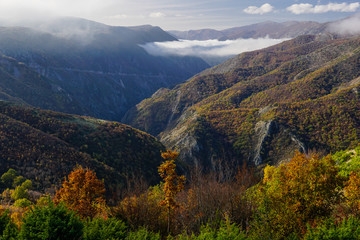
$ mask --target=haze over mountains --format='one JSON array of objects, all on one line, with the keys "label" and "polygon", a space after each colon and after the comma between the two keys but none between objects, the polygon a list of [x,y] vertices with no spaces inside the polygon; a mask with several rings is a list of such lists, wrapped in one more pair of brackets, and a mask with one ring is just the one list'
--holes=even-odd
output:
[{"label": "haze over mountains", "polygon": [[323,34],[327,33],[344,34],[356,34],[360,33],[360,29],[359,25],[360,21],[360,14],[355,14],[355,15],[342,19],[331,22],[321,23],[310,21],[289,21],[281,22],[267,21],[263,22],[239,27],[235,27],[222,30],[209,29],[205,29],[182,31],[177,31],[173,30],[168,32],[177,38],[191,40],[206,40],[217,39],[222,41],[227,40],[233,40],[241,38],[262,38],[267,37],[272,39],[293,38],[301,35],[312,34]]},{"label": "haze over mountains", "polygon": [[289,21],[280,23],[269,21],[259,23],[240,27],[235,27],[227,29],[221,30],[210,29],[206,29],[183,31],[169,31],[172,35],[180,39],[197,40],[208,40],[212,39],[227,40],[232,40],[242,38],[262,38],[267,37],[276,39],[283,38],[292,38],[300,35],[309,34],[317,34],[323,32],[327,25],[315,22],[305,22]]},{"label": "haze over mountains", "polygon": [[[177,148],[186,166],[200,165],[206,169],[218,170],[226,165],[235,166],[246,161],[257,166],[289,159],[295,150],[321,149],[326,152],[341,150],[356,146],[360,139],[358,86],[359,68],[359,37],[329,33],[323,25],[311,22],[273,23],[268,22],[249,27],[243,27],[241,31],[251,37],[266,36],[269,24],[274,26],[273,33],[280,37],[285,36],[281,26],[294,26],[294,31],[288,33],[287,37],[305,33],[318,33],[314,35],[303,35],[268,48],[241,54],[215,67],[206,69],[209,65],[198,57],[174,54],[155,56],[145,51],[144,45],[158,42],[179,41],[158,27],[147,26],[131,27],[113,27],[83,19],[63,18],[39,25],[36,29],[25,27],[0,27],[0,99],[30,106],[110,120],[122,121],[157,137],[168,148]],[[31,169],[35,165],[30,161],[44,155],[44,165],[49,159],[48,151],[64,143],[64,149],[72,149],[75,163],[85,153],[87,161],[80,163],[101,163],[112,169],[120,176],[122,170],[131,160],[126,153],[138,156],[136,148],[143,136],[135,134],[140,138],[126,140],[126,134],[132,135],[133,130],[117,132],[118,127],[124,129],[122,125],[116,125],[115,130],[111,128],[111,122],[106,122],[105,127],[100,120],[90,120],[77,116],[64,115],[4,104],[2,115],[4,123],[11,121],[18,130],[19,135],[11,136],[16,133],[4,127],[3,149],[14,149],[14,141],[18,141],[24,132],[26,140],[35,133],[46,141],[35,144],[35,155],[29,153],[26,158]],[[126,146],[123,153],[108,142],[115,141],[113,137]],[[23,157],[14,155],[14,162],[8,163],[2,156],[1,162],[11,168],[13,163],[24,161]],[[73,134],[69,139],[64,130],[53,132],[48,126],[67,128]],[[140,144],[156,144],[155,151],[165,148],[160,144],[150,140]],[[89,145],[100,146],[97,153],[85,148]],[[140,159],[134,171],[142,170]],[[39,114],[41,122],[32,122]],[[48,147],[40,147],[50,138]],[[14,166],[17,170],[26,171],[19,166]],[[158,164],[158,155],[152,160]],[[344,21],[356,21],[356,17]],[[254,29],[251,35],[246,29]],[[155,156],[149,148],[146,152]],[[54,180],[48,180],[46,187]],[[93,121],[102,123],[93,125]],[[122,157],[127,164],[122,164]],[[44,178],[50,175],[44,173]]]},{"label": "haze over mountains", "polygon": [[[286,1],[192,1],[137,0],[131,1],[103,0],[0,0],[0,239],[190,239],[356,239],[360,237],[360,2]],[[195,27],[227,28],[223,30],[209,29],[167,32],[157,25],[164,27]],[[102,23],[151,24],[131,27],[111,26]],[[56,17],[67,15],[95,19],[103,23],[73,17]],[[239,23],[253,23],[247,26],[229,28]],[[297,21],[276,22],[284,19]]]},{"label": "haze over mountains", "polygon": [[255,165],[270,163],[276,164],[291,157],[295,150],[306,152],[310,149],[320,149],[326,152],[331,152],[357,146],[360,139],[360,100],[359,96],[360,58],[359,50],[360,38],[356,37],[334,39],[332,35],[326,36],[305,35],[265,49],[241,54],[219,65],[205,71],[173,89],[161,89],[149,99],[144,100],[129,112],[124,119],[126,123],[155,135],[169,148],[174,148],[181,152],[181,158],[191,166],[195,165],[214,170],[220,169],[228,164],[232,166],[247,161]]},{"label": "haze over mountains", "polygon": [[[197,57],[179,56],[155,57],[147,53],[139,44],[156,41],[168,41],[176,39],[157,27],[148,26],[132,27],[113,27],[83,19],[63,18],[39,26],[39,30],[21,27],[0,27],[0,51],[2,55],[2,84],[1,93],[5,99],[10,99],[36,106],[72,113],[83,114],[113,120],[119,120],[127,110],[162,87],[172,87],[209,66],[204,61]],[[12,83],[4,85],[4,81],[8,81]]]},{"label": "haze over mountains", "polygon": [[[165,49],[182,42],[157,27],[148,26],[130,27],[114,27],[83,19],[73,18],[59,18],[44,22],[28,23],[26,27],[1,27],[0,43],[2,80],[0,83],[2,99],[15,101],[35,106],[64,112],[87,115],[112,120],[120,120],[128,110],[145,98],[149,97],[157,90],[163,87],[170,88],[186,80],[209,66],[201,57],[213,65],[225,60],[236,53],[264,47],[280,42],[286,39],[273,40],[264,38],[252,41],[238,40],[220,41],[213,44],[187,49],[174,47],[171,51]],[[328,25],[311,22],[287,22],[283,23],[265,22],[254,25],[230,29],[222,31],[228,39],[234,39],[238,37],[292,37],[306,33],[325,33]],[[202,39],[211,37],[202,35]]]}]

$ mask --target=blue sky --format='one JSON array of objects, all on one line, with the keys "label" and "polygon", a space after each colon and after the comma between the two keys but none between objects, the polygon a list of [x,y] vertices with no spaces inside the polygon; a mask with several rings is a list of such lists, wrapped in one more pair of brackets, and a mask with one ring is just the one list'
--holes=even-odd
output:
[{"label": "blue sky", "polygon": [[290,1],[280,0],[276,1],[246,0],[133,0],[16,0],[0,0],[0,18],[14,20],[32,18],[37,18],[45,16],[68,16],[81,17],[113,25],[128,26],[149,24],[159,26],[166,30],[182,30],[206,28],[224,29],[225,28],[246,25],[270,20],[280,22],[292,20],[308,20],[321,22],[325,22],[340,19],[354,14],[360,11],[360,2],[354,1],[324,1],[298,0]]}]

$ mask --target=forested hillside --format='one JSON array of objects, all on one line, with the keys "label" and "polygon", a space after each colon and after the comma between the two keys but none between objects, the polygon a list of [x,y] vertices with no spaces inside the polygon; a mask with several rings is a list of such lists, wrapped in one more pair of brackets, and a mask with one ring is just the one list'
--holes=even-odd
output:
[{"label": "forested hillside", "polygon": [[0,165],[3,173],[10,168],[14,169],[21,175],[33,181],[35,189],[50,191],[60,184],[63,178],[77,165],[88,167],[96,172],[99,178],[104,179],[109,195],[115,197],[126,187],[127,182],[134,178],[141,179],[148,183],[156,183],[159,179],[154,173],[161,161],[160,153],[165,148],[155,138],[147,134],[120,123],[43,110],[37,108],[25,107],[2,101],[0,101]]},{"label": "forested hillside", "polygon": [[206,168],[219,169],[226,163],[231,165],[246,162],[256,165],[269,163],[276,164],[293,156],[294,149],[304,152],[314,149],[328,153],[355,147],[360,143],[360,106],[359,102],[360,52],[359,48],[360,38],[334,38],[329,35],[309,35],[296,38],[266,49],[241,54],[220,65],[207,70],[171,90],[161,89],[151,98],[145,100],[128,112],[124,119],[126,123],[158,136],[167,147],[179,149],[182,159],[191,165],[200,165]]}]

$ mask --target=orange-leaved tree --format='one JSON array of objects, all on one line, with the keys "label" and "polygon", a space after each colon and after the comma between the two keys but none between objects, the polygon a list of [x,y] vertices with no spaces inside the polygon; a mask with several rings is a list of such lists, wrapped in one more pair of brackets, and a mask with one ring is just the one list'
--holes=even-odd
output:
[{"label": "orange-leaved tree", "polygon": [[185,176],[178,176],[175,169],[176,167],[175,161],[180,153],[173,151],[168,150],[160,155],[166,161],[162,163],[159,168],[159,173],[161,177],[162,177],[164,181],[164,185],[163,190],[165,194],[165,199],[160,203],[167,208],[168,214],[168,232],[170,231],[171,211],[175,209],[178,205],[175,200],[176,194],[183,190],[185,181]]},{"label": "orange-leaved tree", "polygon": [[104,192],[105,194],[105,189],[103,181],[99,180],[94,172],[88,169],[83,169],[82,167],[78,167],[73,170],[63,182],[62,188],[59,189],[56,193],[54,200],[55,203],[64,202],[68,208],[77,212],[82,218],[92,217],[99,215],[104,215],[105,203]]}]

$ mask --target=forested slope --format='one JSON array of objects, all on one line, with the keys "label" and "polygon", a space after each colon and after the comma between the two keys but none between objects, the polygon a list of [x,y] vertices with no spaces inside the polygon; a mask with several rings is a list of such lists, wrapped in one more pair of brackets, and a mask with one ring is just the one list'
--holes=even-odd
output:
[{"label": "forested slope", "polygon": [[171,90],[163,89],[144,101],[128,112],[124,120],[135,127],[159,136],[162,142],[170,148],[178,148],[189,165],[194,163],[216,169],[224,162],[234,162],[238,164],[245,161],[258,165],[265,163],[277,163],[290,158],[295,150],[306,151],[313,149],[329,152],[333,152],[357,146],[360,140],[359,97],[360,58],[359,37],[339,38],[320,35],[307,35],[265,49],[241,54],[233,59],[205,71]]},{"label": "forested slope", "polygon": [[34,182],[38,189],[50,188],[59,184],[63,178],[77,165],[88,167],[96,172],[100,178],[104,179],[107,187],[111,189],[109,193],[114,193],[125,186],[126,181],[134,177],[142,178],[148,182],[158,182],[158,177],[154,173],[161,161],[160,153],[165,148],[155,138],[147,134],[120,123],[101,120],[88,117],[83,117],[16,105],[1,100],[0,105],[0,133],[1,138],[0,145],[0,159],[1,169],[5,171],[10,168],[17,170],[20,174]]}]

